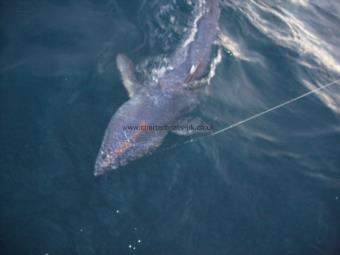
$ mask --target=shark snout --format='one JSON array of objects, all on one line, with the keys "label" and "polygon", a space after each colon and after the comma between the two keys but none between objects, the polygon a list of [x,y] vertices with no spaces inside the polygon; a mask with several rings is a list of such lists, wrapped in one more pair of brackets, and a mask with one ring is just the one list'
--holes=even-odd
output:
[{"label": "shark snout", "polygon": [[99,176],[103,174],[105,174],[103,173],[107,170],[105,168],[97,164],[95,164],[94,176]]},{"label": "shark snout", "polygon": [[106,171],[110,170],[115,169],[118,167],[118,163],[116,159],[111,157],[107,157],[104,153],[104,156],[103,153],[100,153],[97,158],[94,169],[94,175],[97,176],[103,175]]}]

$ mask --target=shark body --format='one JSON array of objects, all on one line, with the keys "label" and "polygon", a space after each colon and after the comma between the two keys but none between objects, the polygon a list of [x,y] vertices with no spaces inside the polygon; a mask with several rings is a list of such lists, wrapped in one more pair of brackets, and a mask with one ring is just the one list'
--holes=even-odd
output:
[{"label": "shark body", "polygon": [[[160,146],[163,140],[167,134],[169,130],[146,130],[146,127],[155,125],[160,126],[174,125],[180,121],[181,117],[189,113],[197,102],[197,94],[194,89],[188,87],[187,85],[196,81],[202,78],[209,63],[211,52],[211,48],[216,36],[219,16],[219,9],[218,0],[200,0],[201,10],[200,14],[194,21],[191,28],[181,41],[173,54],[169,59],[169,64],[170,68],[159,78],[156,86],[141,86],[134,75],[134,67],[132,63],[125,55],[117,55],[117,65],[122,77],[123,82],[128,91],[130,99],[120,107],[111,119],[104,136],[97,158],[95,165],[95,176],[100,175],[111,169],[115,169],[143,156],[150,153]],[[126,128],[130,126],[135,128]]]}]

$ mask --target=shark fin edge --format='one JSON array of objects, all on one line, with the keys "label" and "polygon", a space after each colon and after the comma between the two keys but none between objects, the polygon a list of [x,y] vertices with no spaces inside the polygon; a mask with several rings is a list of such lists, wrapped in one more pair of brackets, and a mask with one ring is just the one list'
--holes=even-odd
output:
[{"label": "shark fin edge", "polygon": [[135,66],[131,60],[126,55],[122,54],[118,54],[116,59],[117,67],[119,71],[123,84],[127,91],[130,98],[131,98],[137,93],[140,88],[140,84],[137,79],[135,68]]}]

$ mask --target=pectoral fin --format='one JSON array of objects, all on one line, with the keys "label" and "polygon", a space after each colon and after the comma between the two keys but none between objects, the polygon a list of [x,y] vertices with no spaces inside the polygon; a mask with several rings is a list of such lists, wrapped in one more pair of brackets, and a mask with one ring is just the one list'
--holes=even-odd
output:
[{"label": "pectoral fin", "polygon": [[178,135],[185,136],[194,135],[196,134],[209,133],[213,131],[213,127],[209,125],[201,119],[197,117],[187,117],[179,120],[175,123],[172,132]]},{"label": "pectoral fin", "polygon": [[122,54],[118,54],[116,60],[118,69],[120,73],[122,81],[125,87],[126,88],[130,98],[134,96],[140,88],[140,85],[137,79],[135,71],[135,67],[133,63],[127,56]]}]

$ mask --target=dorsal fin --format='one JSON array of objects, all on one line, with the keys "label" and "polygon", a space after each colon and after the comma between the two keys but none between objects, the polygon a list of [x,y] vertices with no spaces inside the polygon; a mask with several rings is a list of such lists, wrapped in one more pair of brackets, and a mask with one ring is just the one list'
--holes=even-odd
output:
[{"label": "dorsal fin", "polygon": [[213,131],[213,128],[200,118],[198,117],[184,117],[184,118],[177,120],[178,121],[174,124],[175,128],[177,125],[177,129],[173,129],[172,132],[178,135],[184,136],[188,136],[197,134],[208,133]]},{"label": "dorsal fin", "polygon": [[130,98],[134,96],[140,88],[140,85],[137,79],[135,70],[135,66],[131,60],[125,55],[121,54],[118,54],[116,60],[118,69],[120,73],[122,81],[128,93]]}]

